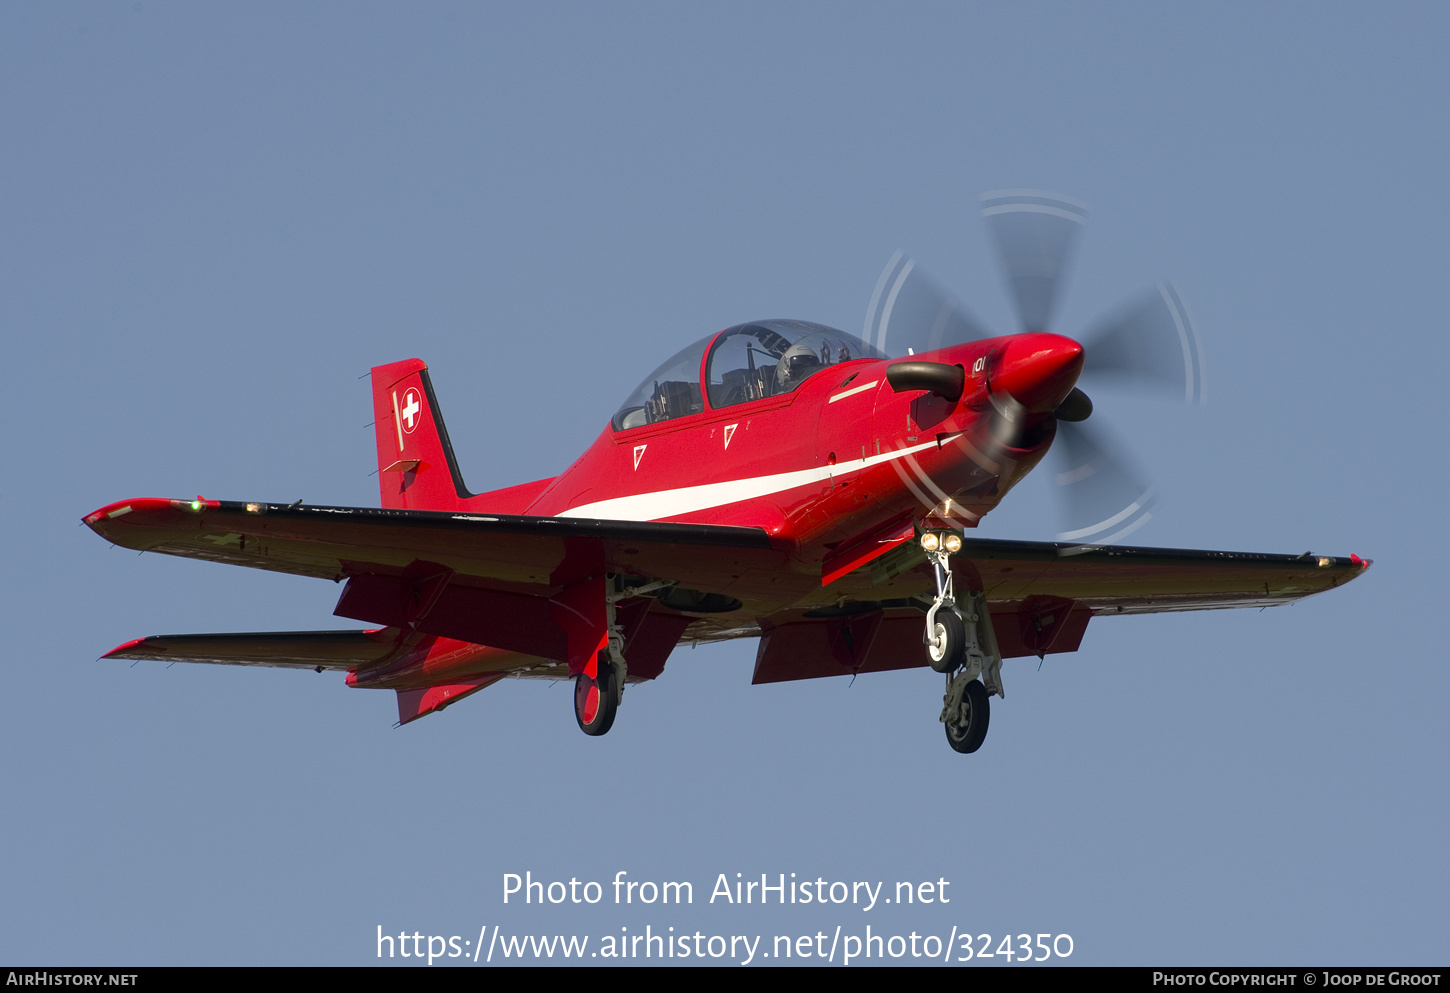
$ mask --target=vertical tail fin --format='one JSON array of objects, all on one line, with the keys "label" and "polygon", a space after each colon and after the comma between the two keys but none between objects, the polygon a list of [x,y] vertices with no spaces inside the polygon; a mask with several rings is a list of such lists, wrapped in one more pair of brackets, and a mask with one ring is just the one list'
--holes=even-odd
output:
[{"label": "vertical tail fin", "polygon": [[381,504],[385,509],[460,510],[463,501],[472,495],[464,485],[424,362],[416,358],[376,367],[371,370]]}]

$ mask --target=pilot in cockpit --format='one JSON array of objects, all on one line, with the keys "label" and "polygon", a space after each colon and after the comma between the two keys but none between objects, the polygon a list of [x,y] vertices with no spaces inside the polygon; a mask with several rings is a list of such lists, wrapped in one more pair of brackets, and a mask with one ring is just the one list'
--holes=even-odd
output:
[{"label": "pilot in cockpit", "polygon": [[[777,362],[775,375],[778,393],[790,392],[804,380],[830,362],[818,355],[808,342],[801,342],[791,346],[785,351]],[[830,346],[827,342],[822,350],[828,352]]]}]

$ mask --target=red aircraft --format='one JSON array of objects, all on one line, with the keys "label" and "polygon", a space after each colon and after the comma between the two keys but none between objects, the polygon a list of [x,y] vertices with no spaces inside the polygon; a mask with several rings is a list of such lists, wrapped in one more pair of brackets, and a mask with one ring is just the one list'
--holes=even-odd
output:
[{"label": "red aircraft", "polygon": [[[83,519],[102,537],[127,547],[344,582],[335,614],[378,626],[364,630],[162,636],[127,642],[105,657],[343,670],[348,686],[397,690],[400,723],[408,723],[507,677],[574,679],[577,725],[590,736],[610,730],[626,684],[658,677],[676,644],[759,637],[754,683],[930,666],[947,680],[940,718],[952,749],[972,753],[988,731],[990,695],[1003,695],[1002,659],[1076,651],[1092,616],[1281,604],[1348,582],[1371,564],[1360,558],[1137,548],[1109,544],[1146,521],[1151,495],[1083,432],[1092,404],[1076,384],[1082,373],[1134,373],[1201,390],[1201,370],[1185,313],[1169,290],[1081,344],[1045,330],[1081,211],[1073,202],[1039,193],[989,194],[985,214],[996,238],[1024,330],[992,338],[894,257],[872,302],[875,343],[815,323],[773,319],[737,325],[698,341],[663,363],[629,396],[592,446],[559,476],[476,495],[464,486],[424,362],[412,358],[371,370],[382,509],[138,498],[109,505]],[[964,538],[1061,438],[1072,462],[1059,481],[1089,488],[1101,506],[1059,543]],[[925,348],[894,360],[883,350],[887,330],[906,324]]]}]

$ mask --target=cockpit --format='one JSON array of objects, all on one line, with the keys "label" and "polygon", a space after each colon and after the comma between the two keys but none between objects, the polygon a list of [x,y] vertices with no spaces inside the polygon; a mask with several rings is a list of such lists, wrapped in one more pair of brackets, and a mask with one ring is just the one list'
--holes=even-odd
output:
[{"label": "cockpit", "polygon": [[857,337],[823,325],[797,320],[767,320],[738,325],[696,342],[662,364],[629,397],[611,421],[615,430],[624,430],[702,412],[707,408],[718,409],[793,392],[815,373],[827,367],[861,358],[882,359],[889,357]]}]

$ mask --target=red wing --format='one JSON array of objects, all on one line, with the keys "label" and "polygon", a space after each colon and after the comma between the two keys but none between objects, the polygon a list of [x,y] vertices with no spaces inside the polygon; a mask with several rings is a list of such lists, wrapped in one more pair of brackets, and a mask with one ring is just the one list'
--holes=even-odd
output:
[{"label": "red wing", "polygon": [[[574,657],[590,655],[599,641],[594,622],[602,624],[604,572],[663,579],[685,586],[685,609],[735,582],[767,582],[777,576],[786,559],[761,529],[434,512],[144,499],[113,504],[84,519],[100,535],[126,547],[315,577],[349,580],[335,613],[385,626],[378,632],[359,631],[162,636],[124,644],[107,657],[348,670],[350,686],[397,689],[402,723],[444,707],[508,675],[568,677]],[[651,600],[637,598],[620,605],[620,619],[632,644],[630,679],[654,679],[692,618]]]},{"label": "red wing", "polygon": [[1109,546],[1083,546],[1067,544],[970,539],[953,561],[967,564],[992,603],[1019,602],[1042,596],[1071,600],[1096,614],[1141,613],[1274,605],[1294,601],[1341,585],[1361,574],[1371,563],[1356,556],[1342,557]]},{"label": "red wing", "polygon": [[[98,533],[127,547],[332,579],[352,578],[337,613],[381,624],[409,624],[408,605],[423,598],[432,612],[420,627],[437,635],[493,646],[500,654],[485,666],[491,674],[566,656],[550,598],[590,576],[609,572],[663,579],[711,594],[769,589],[789,563],[761,529],[412,511],[138,499],[113,505],[85,518]],[[1339,586],[1361,574],[1370,562],[1356,558],[1124,547],[1089,547],[1052,543],[970,539],[952,561],[961,588],[986,591],[1004,657],[1076,650],[1090,615],[1276,605]],[[919,547],[912,541],[836,580],[812,600],[741,626],[735,617],[709,639],[775,632],[761,644],[756,681],[922,665],[920,641],[918,603],[932,585]],[[357,668],[370,669],[377,663],[361,632],[312,635],[192,636],[135,642],[112,654],[258,664],[267,653],[262,639],[333,638],[325,647],[273,642],[275,664],[353,668],[350,651],[367,656]],[[675,611],[644,612],[640,631],[655,648],[646,678],[656,674],[690,618]]]},{"label": "red wing", "polygon": [[[999,650],[1004,658],[1076,651],[1092,616],[1276,605],[1291,602],[1348,583],[1371,565],[1360,558],[1104,546],[1094,547],[1035,542],[969,539],[952,559],[957,588],[986,591]],[[830,591],[848,596],[839,605],[783,611],[762,621],[754,678],[757,683],[919,667],[927,663],[922,644],[922,620],[931,581],[920,568],[926,559],[914,541],[835,582]]]},{"label": "red wing", "polygon": [[[1293,601],[1340,586],[1361,574],[1371,563],[1356,556],[1340,557],[1114,546],[1084,546],[1058,543],[968,538],[951,562],[960,588],[984,590],[992,606],[1010,606],[1039,596],[1070,600],[1096,614],[1141,613],[1275,605]],[[912,542],[832,584],[831,592],[862,600],[885,600],[929,592],[931,582],[922,551]]]},{"label": "red wing", "polygon": [[360,574],[403,575],[421,563],[443,567],[486,588],[538,596],[549,596],[589,576],[609,572],[668,579],[686,587],[725,593],[733,583],[777,575],[787,560],[762,529],[727,526],[624,522],[404,510],[153,499],[139,499],[113,504],[84,519],[102,537],[124,547],[335,580]]}]

